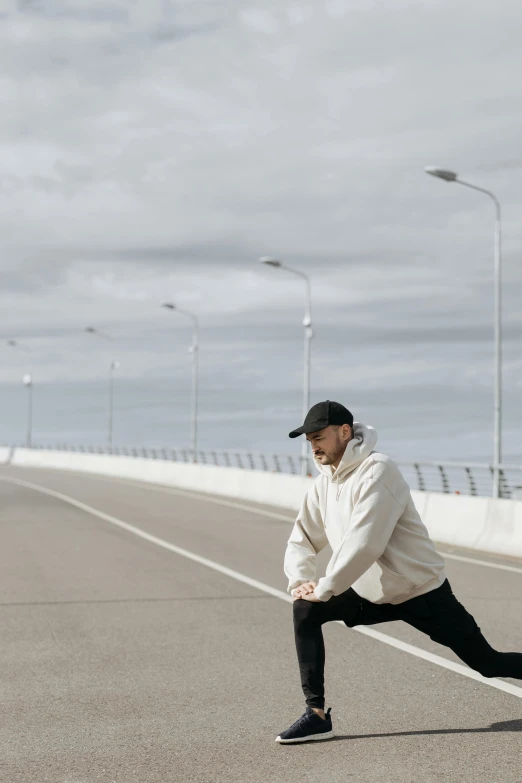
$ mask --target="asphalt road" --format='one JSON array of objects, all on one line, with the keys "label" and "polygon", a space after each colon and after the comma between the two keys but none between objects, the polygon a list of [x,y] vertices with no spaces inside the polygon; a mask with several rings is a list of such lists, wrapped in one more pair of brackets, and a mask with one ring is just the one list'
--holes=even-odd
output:
[{"label": "asphalt road", "polygon": [[[267,514],[260,505],[242,509],[158,487],[83,475],[7,467],[0,470],[0,566],[3,579],[0,600],[1,667],[0,780],[10,783],[187,783],[305,783],[322,780],[391,783],[457,782],[466,783],[522,783],[522,699],[335,624],[324,626],[327,651],[327,706],[331,706],[337,738],[331,741],[292,746],[275,744],[274,737],[304,711],[296,664],[290,604],[132,533],[69,503],[4,479],[18,478],[64,494],[158,538],[284,591],[287,584],[281,566],[290,523]],[[487,561],[520,567],[520,573],[450,560],[446,569],[455,593],[474,615],[491,643],[499,649],[522,651],[522,563],[485,557]],[[405,625],[379,625],[382,632],[454,661],[454,655]]]}]

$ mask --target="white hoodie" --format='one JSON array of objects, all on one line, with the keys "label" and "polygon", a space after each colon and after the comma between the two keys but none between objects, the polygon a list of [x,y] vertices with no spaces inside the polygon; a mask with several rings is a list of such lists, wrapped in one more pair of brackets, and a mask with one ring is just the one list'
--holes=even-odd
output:
[{"label": "white hoodie", "polygon": [[329,542],[333,551],[324,576],[318,582],[314,594],[322,601],[327,601],[333,595],[339,595],[351,587],[362,597],[376,604],[385,603],[398,604],[439,587],[445,579],[444,560],[437,552],[413,503],[408,485],[394,462],[388,457],[373,450],[377,441],[377,432],[372,428],[355,421],[353,438],[349,443],[337,469],[314,462],[321,474],[307,493],[288,541],[283,567],[289,580],[288,592],[304,582],[316,580],[316,556]]}]

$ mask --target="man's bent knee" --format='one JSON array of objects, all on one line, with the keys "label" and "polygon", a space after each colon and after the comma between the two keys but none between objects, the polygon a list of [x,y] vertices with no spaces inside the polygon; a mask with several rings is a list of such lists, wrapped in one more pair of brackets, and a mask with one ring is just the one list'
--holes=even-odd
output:
[{"label": "man's bent knee", "polygon": [[319,616],[319,611],[322,605],[315,602],[308,601],[305,599],[296,599],[293,603],[293,614],[295,623],[310,621]]}]

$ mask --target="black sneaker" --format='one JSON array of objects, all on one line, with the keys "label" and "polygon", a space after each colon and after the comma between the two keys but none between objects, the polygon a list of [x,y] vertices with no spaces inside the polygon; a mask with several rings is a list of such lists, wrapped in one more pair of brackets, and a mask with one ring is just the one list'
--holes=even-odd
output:
[{"label": "black sneaker", "polygon": [[281,743],[294,743],[315,740],[322,740],[332,738],[336,735],[332,729],[332,721],[330,716],[331,708],[328,709],[324,720],[308,706],[305,712],[294,724],[277,736],[275,741]]}]

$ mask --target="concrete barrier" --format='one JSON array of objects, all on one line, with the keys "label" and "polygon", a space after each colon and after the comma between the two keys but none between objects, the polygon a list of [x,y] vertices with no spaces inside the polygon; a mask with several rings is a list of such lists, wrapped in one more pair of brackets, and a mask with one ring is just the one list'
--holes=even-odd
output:
[{"label": "concrete barrier", "polygon": [[522,557],[522,502],[517,500],[499,499],[427,492],[411,492],[415,503],[433,539],[440,542],[503,555]]},{"label": "concrete barrier", "polygon": [[25,449],[17,447],[10,464],[26,467],[52,468],[93,473],[182,488],[213,495],[224,496],[293,509],[298,508],[312,480],[304,477],[260,471],[132,457]]},{"label": "concrete barrier", "polygon": [[10,462],[14,449],[11,447],[0,447],[0,464],[7,464]]},{"label": "concrete barrier", "polygon": [[[277,473],[131,457],[24,449],[0,448],[0,461],[23,467],[51,468],[92,473],[181,488],[198,492],[276,506],[297,511],[307,490],[314,479]],[[438,542],[498,554],[522,558],[522,501],[414,491],[413,500],[433,539]]]}]

